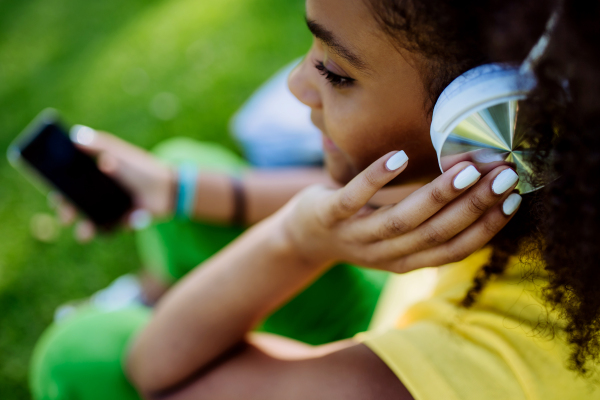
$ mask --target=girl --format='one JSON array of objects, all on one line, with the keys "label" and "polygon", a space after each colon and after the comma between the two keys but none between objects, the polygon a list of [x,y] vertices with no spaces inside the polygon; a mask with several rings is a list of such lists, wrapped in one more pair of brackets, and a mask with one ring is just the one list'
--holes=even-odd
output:
[{"label": "girl", "polygon": [[[288,80],[293,93],[312,109],[312,121],[323,133],[326,166],[332,178],[344,187],[315,186],[307,189],[183,279],[161,299],[151,317],[140,316],[131,327],[144,326],[133,338],[124,360],[127,374],[142,397],[178,399],[351,399],[590,398],[593,384],[580,376],[594,373],[599,350],[600,298],[596,293],[600,278],[596,268],[599,194],[595,180],[600,166],[597,119],[600,82],[595,47],[600,34],[597,24],[600,5],[574,1],[565,4],[513,1],[461,2],[380,0],[306,0],[307,23],[315,39],[308,55]],[[542,33],[553,12],[558,16],[548,49],[536,65],[537,86],[524,104],[539,173],[548,154],[559,177],[542,191],[523,197],[523,209],[517,212],[520,196],[511,193],[519,179],[508,165],[474,173],[470,162],[460,162],[438,177],[436,155],[429,138],[432,106],[443,89],[462,72],[488,62],[521,63]],[[443,264],[432,297],[411,307],[391,327],[362,334],[353,339],[312,347],[279,336],[250,333],[257,323],[340,260],[397,273]],[[367,203],[380,188],[391,183],[429,182],[395,205],[374,208]]]}]

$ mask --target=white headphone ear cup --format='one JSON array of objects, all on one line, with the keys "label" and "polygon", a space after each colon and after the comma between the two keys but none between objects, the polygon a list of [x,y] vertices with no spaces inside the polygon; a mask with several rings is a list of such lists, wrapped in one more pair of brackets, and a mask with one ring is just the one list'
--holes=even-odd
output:
[{"label": "white headphone ear cup", "polygon": [[482,79],[489,79],[490,75],[491,74],[507,69],[498,64],[485,64],[467,71],[452,81],[444,90],[439,97],[434,108],[443,108],[445,103],[447,102],[455,96],[475,84]]},{"label": "white headphone ear cup", "polygon": [[517,67],[499,64],[486,64],[470,70],[461,75],[448,85],[439,97],[433,110],[431,128],[430,132],[433,145],[438,153],[438,159],[443,144],[453,128],[463,119],[483,108],[489,107],[496,104],[522,98],[535,86],[535,80],[532,75],[521,75]]},{"label": "white headphone ear cup", "polygon": [[519,134],[523,130],[518,117],[519,103],[535,85],[536,81],[531,73],[521,74],[518,68],[499,64],[490,64],[481,66],[466,72],[451,83],[442,93],[437,101],[432,115],[431,134],[432,143],[437,153],[440,168],[443,172],[460,161],[468,160],[480,166],[495,162],[506,163],[516,169],[521,178],[516,187],[522,193],[528,193],[542,186],[531,178],[530,156],[531,152],[524,136]]}]

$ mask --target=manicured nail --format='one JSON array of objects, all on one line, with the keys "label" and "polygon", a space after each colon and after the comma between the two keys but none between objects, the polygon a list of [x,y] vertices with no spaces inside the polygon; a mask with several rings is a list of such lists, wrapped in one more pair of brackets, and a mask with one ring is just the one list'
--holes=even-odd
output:
[{"label": "manicured nail", "polygon": [[499,195],[505,192],[509,189],[518,181],[519,177],[513,170],[509,168],[502,171],[494,180],[492,185],[492,189],[495,194]]},{"label": "manicured nail", "polygon": [[72,142],[82,145],[89,145],[93,142],[96,133],[95,130],[89,127],[81,125],[74,125],[70,131],[70,137]]},{"label": "manicured nail", "polygon": [[385,165],[387,169],[391,171],[395,171],[396,170],[402,166],[408,161],[408,157],[404,151],[399,151],[389,158]]},{"label": "manicured nail", "polygon": [[151,215],[147,210],[139,209],[134,211],[130,214],[129,223],[132,229],[137,230],[142,230],[146,228],[151,225],[152,219]]},{"label": "manicured nail", "polygon": [[502,207],[503,213],[507,216],[509,216],[513,214],[519,206],[522,200],[522,198],[519,194],[513,193],[505,200]]},{"label": "manicured nail", "polygon": [[463,189],[467,187],[476,181],[481,175],[481,174],[475,167],[471,165],[461,171],[455,178],[453,182],[454,187],[459,190]]}]

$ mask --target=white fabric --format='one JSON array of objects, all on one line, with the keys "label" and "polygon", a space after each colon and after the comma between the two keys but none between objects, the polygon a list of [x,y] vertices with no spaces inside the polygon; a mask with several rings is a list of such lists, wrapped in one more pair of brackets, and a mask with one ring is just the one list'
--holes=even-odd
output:
[{"label": "white fabric", "polygon": [[321,133],[312,123],[310,119],[310,108],[295,98],[288,88],[287,79],[293,68],[297,65],[299,59],[284,68],[259,88],[233,117],[230,125],[233,137],[241,144],[246,158],[252,164],[257,167],[278,167],[312,165],[321,163],[323,155]]}]

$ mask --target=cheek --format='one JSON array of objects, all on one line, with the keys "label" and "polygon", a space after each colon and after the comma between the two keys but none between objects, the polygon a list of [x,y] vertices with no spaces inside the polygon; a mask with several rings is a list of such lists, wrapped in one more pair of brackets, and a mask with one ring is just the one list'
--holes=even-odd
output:
[{"label": "cheek", "polygon": [[385,153],[396,150],[405,150],[411,159],[411,163],[421,165],[435,160],[435,155],[429,134],[429,125],[424,109],[419,107],[407,106],[399,102],[381,102],[376,99],[367,99],[361,102],[355,99],[342,97],[329,99],[328,105],[324,110],[324,120],[328,134],[346,155],[355,169],[362,170]]}]

